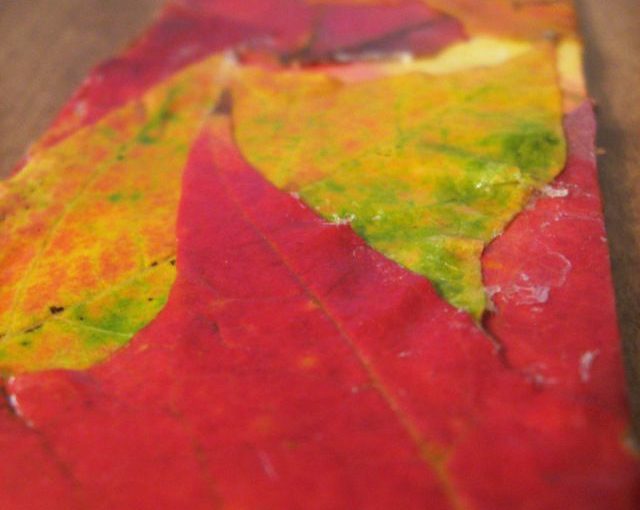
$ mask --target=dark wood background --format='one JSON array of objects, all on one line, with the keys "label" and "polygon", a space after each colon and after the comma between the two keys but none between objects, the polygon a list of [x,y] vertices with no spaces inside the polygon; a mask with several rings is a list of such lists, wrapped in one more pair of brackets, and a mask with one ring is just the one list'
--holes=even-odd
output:
[{"label": "dark wood background", "polygon": [[[148,24],[163,0],[0,0],[0,177],[7,174],[29,145],[42,134],[58,110],[92,67],[101,60],[115,53]],[[576,0],[586,44],[586,67],[590,93],[597,102],[599,126],[598,143],[606,152],[600,157],[600,170],[618,306],[637,434],[640,438],[640,179],[637,175],[640,171],[640,2],[636,0]]]}]

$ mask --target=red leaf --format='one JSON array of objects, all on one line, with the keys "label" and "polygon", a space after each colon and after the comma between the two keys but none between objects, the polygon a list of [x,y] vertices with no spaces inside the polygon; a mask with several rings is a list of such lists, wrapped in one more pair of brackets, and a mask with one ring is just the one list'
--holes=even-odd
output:
[{"label": "red leaf", "polygon": [[[612,293],[593,155],[593,121],[587,105],[566,118],[571,151],[566,173],[487,250],[483,259],[486,283],[495,290],[496,312],[485,322],[491,338],[466,315],[444,302],[425,279],[405,270],[369,248],[348,226],[328,224],[295,198],[273,188],[238,155],[225,117],[214,118],[196,142],[185,174],[178,229],[178,277],[166,309],[126,347],[104,363],[86,371],[43,372],[10,378],[0,401],[0,507],[22,510],[226,508],[411,509],[633,509],[640,505],[638,464],[623,446],[627,418]],[[282,54],[305,45],[316,12],[295,1],[184,0],[169,8],[154,29],[122,57],[98,69],[73,100],[43,144],[52,143],[210,51],[269,34]],[[357,8],[335,8],[320,33],[347,36],[341,27]],[[359,45],[387,32],[386,20],[375,16],[349,44]],[[277,15],[268,18],[262,8],[278,8]],[[496,354],[495,338],[505,347]]]},{"label": "red leaf", "polygon": [[140,95],[149,88],[187,65],[215,52],[243,45],[265,46],[284,55],[297,53],[313,40],[307,58],[317,59],[332,51],[370,49],[388,51],[410,50],[422,54],[432,53],[449,44],[465,37],[461,24],[452,18],[438,14],[423,4],[411,2],[405,5],[389,7],[310,6],[299,0],[220,0],[175,0],[168,3],[152,27],[120,56],[112,58],[96,67],[60,113],[51,128],[36,147],[45,147],[57,143],[78,128],[93,123],[113,109]]},{"label": "red leaf", "polygon": [[[461,447],[458,463],[464,470],[477,442],[492,441],[494,461],[485,464],[484,477],[477,480],[475,491],[497,507],[505,501],[501,496],[513,491],[512,483],[518,483],[523,493],[537,493],[536,508],[635,508],[638,504],[639,467],[621,448],[628,424],[619,337],[594,152],[595,121],[590,103],[586,102],[564,118],[570,153],[565,170],[535,203],[516,218],[507,231],[488,248],[483,257],[485,284],[493,289],[496,311],[485,324],[502,343],[511,367],[524,375],[548,402],[539,405],[530,402],[499,404],[520,418],[507,417],[502,423],[491,422],[468,438],[468,448]],[[494,440],[497,434],[520,438],[521,446]],[[530,428],[530,434],[523,436],[516,431],[520,420]],[[509,498],[514,506],[521,500],[514,494]],[[505,485],[495,486],[495,480],[505,480]]]},{"label": "red leaf", "polygon": [[465,35],[461,24],[453,18],[440,14],[421,2],[407,2],[397,6],[381,5],[327,5],[319,13],[317,27],[307,55],[308,59],[331,59],[333,53],[340,53],[346,56],[362,55],[366,56],[394,52],[408,52],[421,55],[434,53],[451,43],[464,39]]},{"label": "red leaf", "polygon": [[16,411],[62,459],[91,508],[211,508],[223,504],[229,508],[512,508],[535,493],[529,508],[632,508],[638,466],[620,447],[618,439],[625,416],[619,408],[591,423],[595,409],[560,386],[540,387],[519,370],[503,365],[472,320],[440,299],[426,280],[406,271],[365,246],[349,227],[326,224],[297,200],[272,188],[240,159],[229,138],[226,120],[215,119],[194,147],[186,173],[179,222],[178,278],[166,309],[132,343],[106,363],[87,372],[55,372],[18,376],[9,385]]}]

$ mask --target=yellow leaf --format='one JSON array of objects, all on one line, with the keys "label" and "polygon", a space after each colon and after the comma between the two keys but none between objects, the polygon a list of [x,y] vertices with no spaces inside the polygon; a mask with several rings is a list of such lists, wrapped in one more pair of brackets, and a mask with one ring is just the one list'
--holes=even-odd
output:
[{"label": "yellow leaf", "polygon": [[550,181],[563,167],[565,155],[560,92],[557,85],[553,50],[545,45],[533,48],[501,64],[435,76],[421,72],[430,65],[420,59],[404,65],[405,73],[349,84],[320,72],[290,71],[269,71],[257,68],[242,71],[233,84],[235,137],[247,160],[279,188],[295,192],[326,219],[340,223],[347,221],[377,250],[408,268],[428,277],[449,301],[479,317],[486,307],[480,269],[480,255],[484,245],[497,235],[525,203],[532,190]]},{"label": "yellow leaf", "polygon": [[101,360],[127,341],[156,315],[164,303],[175,275],[175,227],[182,172],[190,143],[220,91],[215,77],[223,60],[216,56],[190,67],[157,86],[139,99],[115,111],[94,125],[84,128],[52,148],[38,152],[20,173],[1,185],[0,205],[0,368],[4,373],[59,368],[82,368]]}]

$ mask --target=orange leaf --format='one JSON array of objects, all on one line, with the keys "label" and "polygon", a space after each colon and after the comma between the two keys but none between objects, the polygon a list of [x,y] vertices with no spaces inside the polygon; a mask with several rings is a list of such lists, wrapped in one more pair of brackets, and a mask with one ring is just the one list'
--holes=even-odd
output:
[{"label": "orange leaf", "polygon": [[217,73],[221,67],[221,57],[213,57],[183,71],[150,91],[140,98],[113,112],[97,124],[81,130],[52,148],[37,153],[21,172],[0,186],[2,228],[0,236],[0,367],[6,372],[65,367],[86,367],[105,357],[128,340],[162,309],[174,278],[175,224],[182,170],[190,143],[218,94]]}]

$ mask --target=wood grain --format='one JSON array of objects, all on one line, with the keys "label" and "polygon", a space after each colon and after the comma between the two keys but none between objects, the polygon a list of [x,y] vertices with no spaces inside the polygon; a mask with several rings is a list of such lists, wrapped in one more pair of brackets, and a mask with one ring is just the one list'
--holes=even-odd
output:
[{"label": "wood grain", "polygon": [[7,175],[24,153],[29,144],[34,141],[45,131],[57,112],[94,65],[116,53],[151,21],[153,14],[164,0],[0,0],[0,176]]},{"label": "wood grain", "polygon": [[[42,134],[60,107],[80,83],[91,67],[116,52],[147,25],[163,0],[0,0],[0,176],[7,175],[31,142]],[[640,276],[640,131],[640,2],[633,0],[576,0],[586,44],[586,68],[590,92],[597,102],[599,127],[598,143],[606,152],[600,159],[600,173],[618,305],[636,434],[640,438]]]}]

